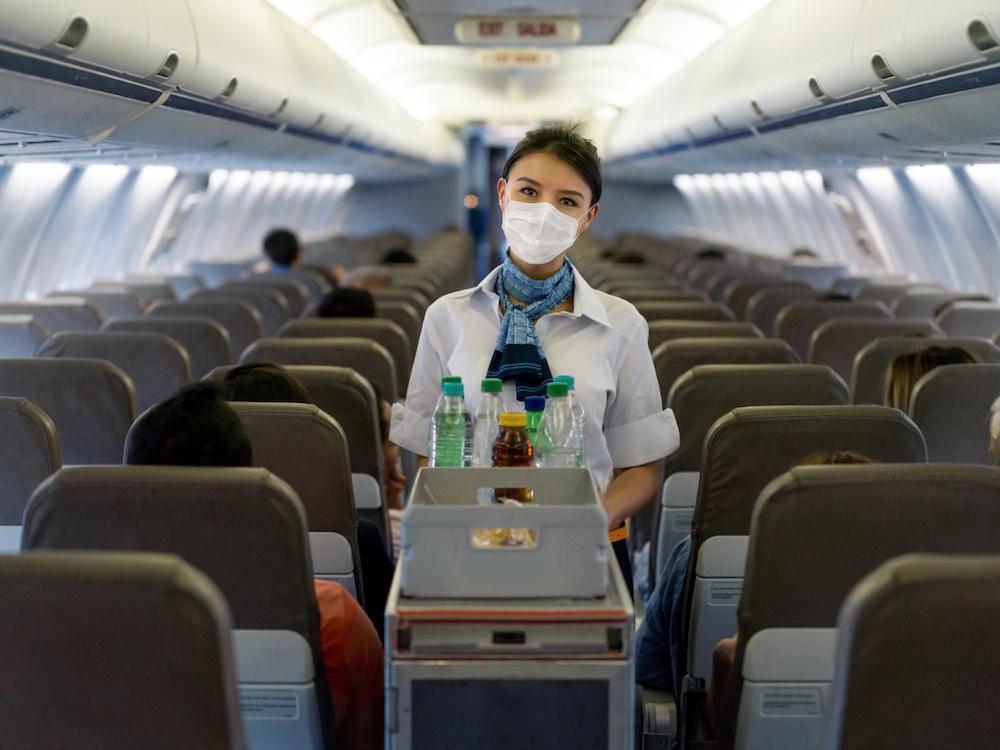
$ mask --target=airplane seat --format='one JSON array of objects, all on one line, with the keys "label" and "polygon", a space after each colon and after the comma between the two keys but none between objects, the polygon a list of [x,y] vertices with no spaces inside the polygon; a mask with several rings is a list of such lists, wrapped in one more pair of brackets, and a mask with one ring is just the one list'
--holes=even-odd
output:
[{"label": "airplane seat", "polygon": [[5,437],[0,446],[0,471],[4,479],[0,492],[0,553],[16,553],[20,547],[21,526],[24,509],[35,487],[47,477],[61,468],[61,452],[55,426],[47,414],[25,398],[0,397],[0,433]]},{"label": "airplane seat", "polygon": [[902,279],[890,279],[884,281],[870,280],[861,286],[852,297],[857,301],[876,301],[881,302],[891,309],[902,299],[912,294],[925,293],[940,293],[946,291],[943,286],[935,282],[908,282]]},{"label": "airplane seat", "polygon": [[908,292],[894,301],[891,306],[896,318],[917,317],[934,318],[938,311],[955,302],[962,301],[980,301],[993,302],[992,298],[985,295],[962,292],[949,292],[916,291]]},{"label": "airplane seat", "polygon": [[267,338],[258,340],[244,351],[239,359],[240,363],[255,361],[273,361],[285,365],[311,365],[349,367],[356,371],[379,389],[383,398],[393,404],[400,396],[394,360],[385,347],[370,339],[355,337],[338,337],[334,338]]},{"label": "airplane seat", "polygon": [[50,335],[46,328],[35,318],[30,315],[16,314],[0,314],[0,358],[32,358],[39,345],[45,341]]},{"label": "airplane seat", "polygon": [[247,747],[237,687],[232,638],[232,619],[224,597],[209,577],[172,554],[31,553],[0,558],[0,610],[4,611],[0,654],[4,683],[3,744],[9,747],[179,747],[243,750]]},{"label": "airplane seat", "polygon": [[130,377],[135,388],[137,410],[141,412],[176,393],[181,387],[191,382],[191,369],[189,355],[179,343],[165,334],[152,332],[65,332],[55,334],[40,346],[35,356],[39,358],[73,358],[105,360],[118,367]]},{"label": "airplane seat", "polygon": [[259,259],[255,258],[247,261],[189,261],[185,264],[188,270],[202,278],[208,287],[217,287],[222,285],[225,281],[237,279],[249,272]]},{"label": "airplane seat", "polygon": [[667,341],[680,338],[764,338],[763,333],[752,323],[737,321],[705,321],[683,320],[656,320],[649,322],[649,343],[650,351],[654,352],[658,346]]},{"label": "airplane seat", "polygon": [[727,321],[736,321],[735,317],[731,310],[720,303],[705,303],[667,300],[663,301],[647,301],[639,301],[635,306],[639,313],[649,322],[661,320]]},{"label": "airplane seat", "polygon": [[829,320],[840,317],[889,319],[893,317],[891,312],[882,302],[830,301],[792,301],[778,313],[774,325],[774,336],[786,340],[804,361],[808,361],[810,340],[814,331]]},{"label": "airplane seat", "polygon": [[655,552],[651,549],[650,574],[656,571],[656,576],[650,579],[650,590],[662,573],[662,569],[674,548],[685,538],[690,535],[691,525],[697,494],[700,473],[696,471],[679,471],[668,476],[664,482],[660,495],[659,522],[657,539],[654,544]]},{"label": "airplane seat", "polygon": [[417,290],[399,287],[372,287],[366,289],[372,294],[375,299],[377,308],[380,301],[395,301],[406,302],[412,305],[418,312],[422,319],[432,300]]},{"label": "airplane seat", "polygon": [[1000,304],[993,302],[981,302],[959,301],[951,304],[938,315],[936,321],[943,331],[950,336],[962,336],[991,338],[1000,332]]},{"label": "airplane seat", "polygon": [[749,301],[756,293],[764,289],[784,287],[792,287],[812,291],[813,287],[804,281],[788,280],[776,275],[761,275],[763,276],[735,279],[725,287],[722,301],[732,310],[739,320],[747,320],[746,314]]},{"label": "airplane seat", "polygon": [[405,393],[407,389],[409,374],[413,364],[414,348],[404,330],[391,321],[378,318],[308,318],[288,321],[277,334],[277,338],[323,338],[354,337],[371,339],[385,348],[390,354],[393,360],[398,381],[397,386],[399,393]]},{"label": "airplane seat", "polygon": [[[360,518],[366,518],[377,524],[388,547],[390,538],[387,508],[383,501],[384,461],[382,450],[378,410],[374,389],[366,379],[352,369],[344,367],[305,365],[283,365],[304,386],[314,404],[331,417],[342,427],[347,437],[351,475],[356,479],[358,474],[365,475],[377,484],[377,502],[371,499],[363,500],[358,493],[358,481],[355,481],[355,504]],[[205,378],[211,380],[221,380],[233,366],[215,368]],[[365,498],[370,498],[370,488],[365,486]]]},{"label": "airplane seat", "polygon": [[198,273],[178,271],[179,272],[167,272],[159,273],[155,272],[133,273],[126,274],[125,283],[151,283],[166,284],[172,288],[176,299],[180,300],[188,298],[196,291],[206,287],[204,279]]},{"label": "airplane seat", "polygon": [[[285,320],[300,317],[311,302],[312,298],[309,287],[304,282],[301,275],[297,273],[293,276],[288,275],[292,269],[287,272],[262,274],[251,274],[237,280],[226,281],[221,285],[220,290],[235,289],[262,289],[277,293],[287,306],[287,314]],[[307,273],[306,278],[311,278]]]},{"label": "airplane seat", "polygon": [[254,466],[265,468],[288,483],[295,491],[305,510],[309,535],[337,534],[349,542],[354,569],[345,568],[341,555],[335,554],[337,543],[316,541],[329,553],[322,568],[314,566],[316,577],[342,577],[353,570],[356,592],[363,592],[357,533],[357,513],[354,499],[347,439],[341,426],[315,405],[294,403],[230,402],[250,435]]},{"label": "airplane seat", "polygon": [[412,345],[419,340],[422,324],[422,318],[417,309],[411,303],[395,300],[376,301],[376,317],[394,322],[403,329]]},{"label": "airplane seat", "polygon": [[119,368],[104,360],[62,358],[50,359],[0,359],[0,395],[25,398],[45,412],[55,425],[59,440],[63,464],[115,464],[121,461],[126,435],[137,413],[135,391],[131,378]]},{"label": "airplane seat", "polygon": [[[836,750],[858,747],[905,747],[920,750],[949,746],[957,741],[967,747],[989,747],[1000,734],[1000,727],[989,688],[1000,660],[994,628],[1000,614],[1000,559],[997,555],[969,556],[907,555],[887,562],[860,581],[847,598],[838,618],[839,639],[837,644],[828,748]],[[880,706],[876,713],[869,710],[872,705]],[[907,720],[917,714],[921,721]]]},{"label": "airplane seat", "polygon": [[992,456],[988,450],[989,434],[987,425],[991,405],[1000,394],[1000,364],[977,363],[939,367],[926,374],[916,383],[911,394],[908,414],[922,431],[927,442],[929,461],[937,463],[959,463],[992,464]]},{"label": "airplane seat", "polygon": [[0,316],[27,315],[36,319],[50,335],[65,331],[96,331],[103,321],[98,310],[81,298],[59,299],[58,297],[30,302],[26,301],[10,301],[0,302]]},{"label": "airplane seat", "polygon": [[232,363],[233,359],[228,331],[211,317],[157,315],[137,317],[116,317],[106,320],[99,330],[103,332],[148,332],[165,334],[179,343],[186,351],[190,359],[191,374],[193,379],[199,379],[214,368]]},{"label": "airplane seat", "polygon": [[[774,480],[762,491],[753,513],[743,590],[739,607],[739,634],[726,713],[723,747],[786,749],[822,746],[832,715],[830,707],[834,659],[845,656],[835,651],[838,613],[854,585],[888,559],[913,552],[972,555],[1000,553],[1000,485],[995,467],[950,464],[877,464],[869,465],[796,467]],[[913,705],[904,714],[890,714],[902,724],[913,724]],[[907,626],[895,633],[898,643],[910,641]],[[940,699],[943,682],[935,679],[934,699]],[[943,650],[948,646],[938,638],[927,646]],[[878,720],[885,722],[889,716],[879,702]],[[893,742],[871,746],[911,747]],[[877,690],[888,695],[880,678]],[[911,669],[921,670],[920,663],[911,661]],[[946,628],[940,620],[934,627]]]},{"label": "airplane seat", "polygon": [[[686,717],[700,715],[707,678],[711,673],[711,654],[721,632],[728,637],[737,631],[736,613],[739,602],[746,540],[757,495],[772,479],[814,453],[853,450],[879,461],[926,463],[926,448],[919,430],[902,412],[884,407],[839,405],[755,406],[736,408],[718,420],[705,436],[698,493],[692,522],[691,547],[683,588],[681,631],[682,651],[680,675],[686,675],[687,691],[681,702]],[[717,536],[723,539],[709,546],[708,542]]]},{"label": "airplane seat", "polygon": [[202,289],[192,294],[188,299],[193,302],[205,300],[237,300],[245,302],[252,306],[260,315],[262,336],[274,335],[281,326],[290,319],[290,308],[286,296],[275,289],[259,286],[244,285],[238,282],[231,282],[218,289]]},{"label": "airplane seat", "polygon": [[[208,576],[228,600],[234,628],[240,631],[267,631],[261,648],[247,648],[237,640],[237,671],[241,679],[241,708],[249,744],[255,750],[283,750],[290,747],[333,750],[337,743],[320,639],[320,616],[316,597],[304,509],[293,489],[275,475],[261,468],[234,468],[118,465],[64,468],[42,483],[33,494],[25,513],[22,550],[141,551],[176,554]],[[274,656],[296,655],[294,665],[276,660]],[[309,657],[295,648],[305,640]],[[252,662],[254,655],[268,660],[267,665]],[[275,652],[273,641],[281,640],[283,650]]]},{"label": "airplane seat", "polygon": [[114,316],[137,316],[142,314],[142,303],[138,296],[130,292],[97,291],[89,290],[65,290],[49,292],[46,299],[79,299],[97,310],[102,320],[105,321]]},{"label": "airplane seat", "polygon": [[262,336],[262,320],[258,311],[247,302],[233,299],[203,299],[199,300],[169,301],[159,301],[152,304],[145,312],[144,316],[183,316],[208,317],[218,322],[229,334],[233,358],[238,358],[243,351]]},{"label": "airplane seat", "polygon": [[175,301],[178,297],[172,285],[162,281],[98,280],[91,284],[87,291],[122,293],[132,294],[140,299],[141,304],[145,306],[157,301]]},{"label": "airplane seat", "polygon": [[1000,347],[986,339],[978,338],[898,337],[881,337],[861,349],[856,356],[852,370],[851,387],[854,403],[883,403],[884,375],[889,364],[896,356],[919,351],[930,346],[957,346],[969,351],[985,363],[1000,363]]},{"label": "airplane seat", "polygon": [[[712,424],[732,409],[744,406],[778,404],[847,404],[849,400],[846,386],[830,369],[819,365],[787,364],[759,365],[698,365],[679,377],[671,389],[664,405],[673,410],[681,437],[678,449],[664,460],[663,476],[668,477],[676,471],[700,471],[702,464],[702,446]],[[659,533],[659,512],[653,503],[648,503],[633,516],[632,536],[633,548],[641,548],[648,540],[651,544],[651,559]],[[651,585],[655,583],[658,562],[652,558],[649,573]]]},{"label": "airplane seat", "polygon": [[790,303],[800,301],[816,301],[822,297],[824,293],[805,285],[801,286],[795,285],[783,284],[778,286],[772,285],[765,286],[748,298],[744,319],[758,327],[762,331],[764,336],[771,337],[775,336],[775,321],[781,311]]},{"label": "airplane seat", "polygon": [[815,288],[821,290],[826,290],[833,284],[835,280],[841,277],[849,271],[849,267],[844,264],[807,264],[789,263],[783,267],[783,273],[786,278],[805,281]]},{"label": "airplane seat", "polygon": [[652,355],[653,361],[661,391],[662,400],[665,404],[671,388],[679,377],[695,366],[714,364],[800,364],[798,356],[785,341],[778,339],[760,339],[745,337],[721,338],[688,338],[667,340],[657,346]]},{"label": "airplane seat", "polygon": [[718,270],[706,277],[703,283],[703,287],[712,301],[725,304],[726,290],[733,284],[747,281],[762,280],[771,276],[755,268],[736,267]]},{"label": "airplane seat", "polygon": [[634,305],[646,301],[694,302],[701,303],[710,303],[711,301],[706,293],[699,291],[675,288],[668,286],[661,286],[654,284],[633,284],[608,286],[608,293],[626,300]]},{"label": "airplane seat", "polygon": [[821,324],[812,333],[808,349],[808,361],[829,366],[849,384],[851,378],[853,365],[856,355],[864,346],[878,338],[889,336],[909,336],[920,337],[944,335],[940,328],[929,318],[890,319],[870,318],[836,317]]}]

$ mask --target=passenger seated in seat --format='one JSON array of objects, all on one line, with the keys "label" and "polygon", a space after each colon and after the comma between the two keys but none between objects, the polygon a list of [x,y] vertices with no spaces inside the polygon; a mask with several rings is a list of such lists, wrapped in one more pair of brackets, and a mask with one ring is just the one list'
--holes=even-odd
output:
[{"label": "passenger seated in seat", "polygon": [[887,406],[907,412],[912,391],[917,382],[927,373],[940,366],[977,363],[981,361],[977,357],[966,350],[956,346],[930,346],[920,351],[903,354],[894,358],[887,367],[884,379],[884,402]]},{"label": "passenger seated in seat", "polygon": [[320,302],[317,308],[317,313],[320,318],[338,318],[342,317],[355,318],[376,318],[376,303],[371,293],[365,289],[346,287],[341,287],[328,292]]},{"label": "passenger seated in seat", "polygon": [[[231,401],[302,403],[312,404],[312,400],[304,386],[295,377],[279,364],[271,362],[251,362],[232,368],[223,378],[226,398]],[[372,622],[381,625],[395,566],[387,551],[387,543],[376,524],[368,519],[358,519],[358,546],[364,590],[365,610]],[[381,638],[382,628],[377,628]]]},{"label": "passenger seated in seat", "polygon": [[327,285],[336,287],[339,278],[343,276],[347,270],[339,267],[329,268],[318,266],[308,266],[302,263],[302,251],[298,236],[291,230],[284,228],[278,228],[270,231],[265,237],[263,243],[263,250],[266,260],[261,262],[255,269],[256,272],[266,272],[283,273],[295,268],[319,273],[324,279]]},{"label": "passenger seated in seat", "polygon": [[[656,585],[648,603],[642,624],[636,636],[636,683],[644,688],[671,693],[677,698],[680,694],[680,680],[684,675],[679,674],[684,583],[691,550],[691,536],[678,543],[669,557],[663,572],[658,576]],[[829,454],[815,454],[804,458],[794,465],[873,463],[870,459],[851,450]],[[735,638],[733,642],[733,654],[735,654]]]},{"label": "passenger seated in seat", "polygon": [[[331,695],[339,747],[375,750],[383,746],[384,686],[383,650],[374,626],[355,600],[338,583],[314,581],[320,616],[320,633],[327,683]],[[239,417],[225,400],[222,387],[218,383],[200,382],[185,387],[174,396],[151,408],[133,428],[125,464],[198,466],[251,466],[252,450],[249,437]]]}]

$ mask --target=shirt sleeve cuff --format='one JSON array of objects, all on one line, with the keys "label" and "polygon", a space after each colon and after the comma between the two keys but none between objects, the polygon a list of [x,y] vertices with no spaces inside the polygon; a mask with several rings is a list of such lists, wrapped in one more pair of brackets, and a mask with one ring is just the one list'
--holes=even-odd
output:
[{"label": "shirt sleeve cuff", "polygon": [[679,446],[679,433],[672,410],[666,409],[658,413],[632,423],[610,427],[605,430],[605,437],[613,466],[617,468],[626,468],[640,465],[661,459],[677,450]]},{"label": "shirt sleeve cuff", "polygon": [[394,443],[418,455],[423,456],[427,454],[427,442],[430,425],[430,420],[411,410],[401,403],[396,403],[392,405],[389,439]]}]

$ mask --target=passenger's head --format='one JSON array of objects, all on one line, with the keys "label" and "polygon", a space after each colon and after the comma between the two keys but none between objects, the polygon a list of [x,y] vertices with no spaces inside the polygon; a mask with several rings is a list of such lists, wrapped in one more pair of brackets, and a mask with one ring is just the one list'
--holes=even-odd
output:
[{"label": "passenger's head", "polygon": [[581,137],[570,128],[558,126],[546,126],[529,131],[513,150],[504,165],[502,176],[515,196],[519,192],[511,182],[517,180],[517,174],[512,173],[517,164],[526,157],[537,155],[548,155],[569,166],[583,181],[588,189],[580,198],[582,209],[588,209],[600,201],[602,189],[602,179],[601,162],[596,148],[591,141]]},{"label": "passenger's head", "polygon": [[960,364],[969,364],[979,362],[978,358],[960,347],[934,345],[918,351],[900,355],[891,361],[886,370],[884,381],[884,405],[906,411],[908,407],[913,388],[923,376],[940,366]]},{"label": "passenger's head", "polygon": [[372,318],[376,316],[376,307],[373,295],[365,289],[346,287],[339,287],[329,292],[320,302],[317,308],[318,317],[325,318],[353,317],[364,318]]},{"label": "passenger's head", "polygon": [[383,255],[380,261],[381,264],[415,264],[417,261],[413,254],[407,249],[403,247],[395,247],[387,250]]},{"label": "passenger's head", "polygon": [[820,452],[811,454],[797,462],[796,466],[823,465],[869,464],[877,463],[876,461],[858,452],[851,450],[844,451]]},{"label": "passenger's head", "polygon": [[263,244],[264,252],[275,267],[290,267],[296,264],[300,256],[300,248],[298,238],[292,231],[283,228],[270,231],[265,238]]},{"label": "passenger's head", "polygon": [[312,400],[302,383],[279,364],[271,362],[251,362],[236,367],[228,371],[223,379],[225,397],[230,401],[263,402],[286,402],[311,404]]},{"label": "passenger's head", "polygon": [[182,388],[176,395],[156,405],[139,417],[129,434],[125,463],[134,464],[196,466],[250,466],[252,462],[252,450],[249,436],[239,417],[225,400],[221,383],[200,382]]}]

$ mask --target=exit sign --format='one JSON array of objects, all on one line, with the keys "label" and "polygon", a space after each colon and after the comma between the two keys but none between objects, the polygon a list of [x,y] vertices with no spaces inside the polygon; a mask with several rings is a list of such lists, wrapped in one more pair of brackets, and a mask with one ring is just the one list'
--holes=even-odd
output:
[{"label": "exit sign", "polygon": [[504,16],[466,17],[457,22],[455,29],[455,37],[458,42],[468,44],[499,44],[566,45],[575,44],[580,39],[580,27],[578,22],[573,18],[537,16],[514,17]]}]

